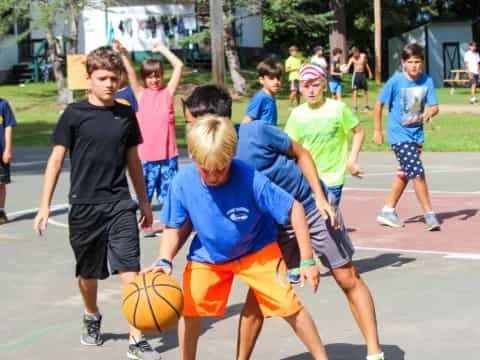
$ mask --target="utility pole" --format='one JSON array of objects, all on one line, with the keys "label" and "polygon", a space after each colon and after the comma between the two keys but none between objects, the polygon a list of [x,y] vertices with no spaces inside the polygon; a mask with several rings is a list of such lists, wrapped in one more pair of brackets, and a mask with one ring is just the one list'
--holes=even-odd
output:
[{"label": "utility pole", "polygon": [[224,85],[225,81],[225,62],[224,39],[223,9],[223,0],[209,0],[210,10],[210,27],[211,47],[212,69],[213,82],[218,85]]},{"label": "utility pole", "polygon": [[377,84],[380,84],[382,80],[382,33],[381,10],[381,0],[374,0],[374,12],[375,34],[375,79]]}]

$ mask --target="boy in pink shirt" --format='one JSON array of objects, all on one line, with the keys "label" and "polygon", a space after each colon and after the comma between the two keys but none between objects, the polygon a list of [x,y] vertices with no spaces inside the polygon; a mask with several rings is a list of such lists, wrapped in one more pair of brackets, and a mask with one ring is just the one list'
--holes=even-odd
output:
[{"label": "boy in pink shirt", "polygon": [[[153,47],[152,52],[158,52],[167,59],[174,69],[168,84],[164,87],[163,76],[163,67],[160,61],[152,58],[144,60],[141,66],[141,74],[145,87],[141,85],[127,52],[120,42],[114,40],[113,45],[120,52],[130,84],[138,103],[137,117],[141,132],[143,142],[138,148],[139,156],[142,162],[146,185],[147,198],[151,201],[155,191],[158,203],[162,205],[171,181],[178,170],[178,151],[176,140],[174,104],[174,95],[180,83],[183,67],[183,62],[166,47],[160,43]],[[151,228],[144,232],[144,236],[153,236],[164,228],[161,223],[156,223]]]}]

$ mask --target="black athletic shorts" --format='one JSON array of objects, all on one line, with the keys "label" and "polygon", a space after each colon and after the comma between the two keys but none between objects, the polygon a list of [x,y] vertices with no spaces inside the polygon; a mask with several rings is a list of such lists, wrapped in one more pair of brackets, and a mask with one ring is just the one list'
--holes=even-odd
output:
[{"label": "black athletic shorts", "polygon": [[123,200],[112,203],[96,204],[73,204],[69,213],[69,223],[70,241],[76,260],[76,275],[83,278],[104,279],[109,276],[108,264],[110,267],[110,273],[115,274],[122,272],[138,272],[140,268],[140,253],[138,227],[136,215],[137,205],[133,200]]},{"label": "black athletic shorts", "polygon": [[367,76],[365,72],[354,72],[352,78],[352,89],[357,90],[363,89],[364,90],[368,90],[368,85]]},{"label": "black athletic shorts", "polygon": [[9,184],[11,180],[10,177],[10,164],[5,164],[0,158],[0,184]]},{"label": "black athletic shorts", "polygon": [[473,72],[470,80],[470,86],[477,85],[478,85],[479,81],[479,74],[475,74]]}]

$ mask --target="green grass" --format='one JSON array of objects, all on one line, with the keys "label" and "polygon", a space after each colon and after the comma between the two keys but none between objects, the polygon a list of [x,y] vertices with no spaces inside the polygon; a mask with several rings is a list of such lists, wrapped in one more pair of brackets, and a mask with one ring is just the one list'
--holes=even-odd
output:
[{"label": "green grass", "polygon": [[[8,85],[0,86],[0,96],[9,100],[14,110],[18,123],[14,131],[14,146],[46,146],[50,145],[49,137],[62,109],[56,103],[56,90],[54,82],[49,83],[27,84],[26,86]],[[480,122],[477,115],[469,113],[462,114],[441,114],[435,118],[433,126],[426,125],[426,140],[425,151],[480,151]],[[180,146],[185,146],[185,128],[180,99],[185,96],[196,86],[211,83],[209,71],[201,70],[195,73],[187,70],[182,81],[182,86],[176,99],[177,138]],[[233,120],[237,122],[241,121],[250,97],[260,88],[253,69],[247,69],[244,73],[247,79],[249,96],[245,97],[235,98],[233,104]],[[448,88],[437,89],[437,95],[441,104],[467,104],[470,90],[463,88],[457,89],[452,96]],[[366,140],[363,147],[363,151],[384,151],[389,149],[388,145],[378,146],[371,143],[373,125],[372,114],[359,113],[358,117],[366,130]],[[288,104],[288,88],[285,81],[283,88],[278,97],[279,126],[283,127],[289,115]],[[371,81],[369,90],[370,104],[375,100],[381,88]],[[346,103],[351,105],[351,93],[348,77],[344,82],[344,94]],[[363,104],[363,99],[359,98],[360,104]],[[227,79],[227,84],[232,84]],[[77,98],[82,96],[77,93]]]}]

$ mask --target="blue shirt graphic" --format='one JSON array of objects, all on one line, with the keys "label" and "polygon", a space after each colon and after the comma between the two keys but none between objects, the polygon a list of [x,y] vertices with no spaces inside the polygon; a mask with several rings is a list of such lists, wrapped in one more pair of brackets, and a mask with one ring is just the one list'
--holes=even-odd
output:
[{"label": "blue shirt graphic", "polygon": [[403,72],[398,72],[389,79],[385,85],[378,99],[380,103],[388,105],[389,112],[388,117],[387,133],[389,145],[407,142],[413,142],[419,144],[424,143],[424,136],[423,125],[421,118],[426,104],[430,106],[438,105],[434,87],[431,77],[423,73],[418,80],[409,80]]},{"label": "blue shirt graphic", "polygon": [[16,120],[9,104],[5,99],[0,98],[0,156],[2,155],[5,148],[5,128],[16,125]]},{"label": "blue shirt graphic", "polygon": [[261,120],[268,124],[276,126],[277,124],[277,109],[276,102],[275,98],[269,95],[263,90],[258,91],[250,101],[246,113],[246,115],[250,116],[253,120]]},{"label": "blue shirt graphic", "polygon": [[134,112],[138,112],[138,104],[133,91],[131,87],[128,85],[122,89],[117,92],[114,97],[117,101],[118,99],[120,103],[131,106],[134,111]]},{"label": "blue shirt graphic", "polygon": [[288,157],[286,155],[291,145],[291,139],[285,132],[274,126],[268,125],[260,121],[255,121],[249,123],[241,124],[238,129],[239,136],[236,157],[241,160],[252,166],[266,176],[274,183],[279,186],[290,194],[297,200],[302,203],[306,213],[312,211],[316,206],[310,187],[297,164],[295,160]]},{"label": "blue shirt graphic", "polygon": [[224,185],[212,187],[206,186],[202,181],[194,163],[190,164],[181,169],[172,182],[161,213],[162,220],[167,227],[179,228],[189,217],[196,232],[187,256],[188,260],[206,263],[222,263],[234,260],[260,250],[277,239],[277,224],[287,224],[294,199],[286,192],[271,182],[263,175],[248,165],[239,160],[234,159],[231,164],[229,179]]}]

